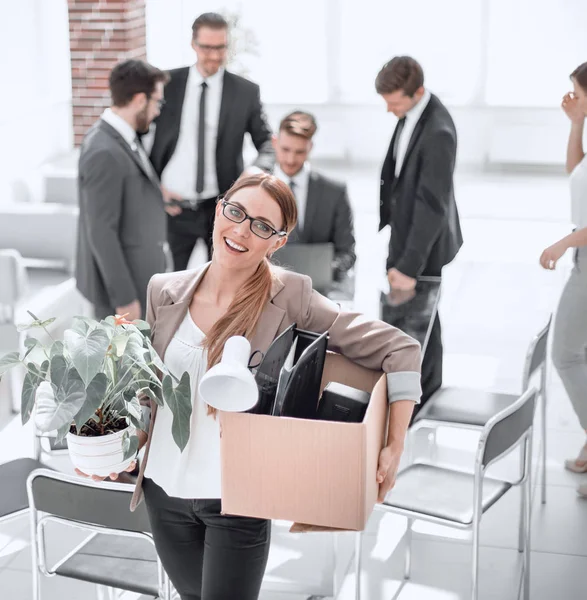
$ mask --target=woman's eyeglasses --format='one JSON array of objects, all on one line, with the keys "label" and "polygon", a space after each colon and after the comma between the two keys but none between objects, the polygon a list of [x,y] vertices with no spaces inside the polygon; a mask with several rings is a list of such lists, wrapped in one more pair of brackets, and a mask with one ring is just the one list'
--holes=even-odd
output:
[{"label": "woman's eyeglasses", "polygon": [[286,235],[287,231],[278,231],[265,222],[259,219],[251,217],[241,208],[234,204],[233,204],[226,200],[222,200],[223,216],[229,220],[236,223],[241,223],[246,220],[249,220],[250,231],[262,239],[268,239],[275,235],[282,237]]}]

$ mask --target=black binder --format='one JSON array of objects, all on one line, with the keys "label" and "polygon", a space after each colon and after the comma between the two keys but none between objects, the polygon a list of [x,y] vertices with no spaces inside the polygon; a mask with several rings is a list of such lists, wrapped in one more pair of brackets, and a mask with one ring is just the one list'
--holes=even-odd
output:
[{"label": "black binder", "polygon": [[259,389],[259,402],[250,412],[271,415],[315,419],[320,393],[320,388],[328,340],[328,333],[319,334],[298,329],[295,323],[273,341],[254,375]]}]

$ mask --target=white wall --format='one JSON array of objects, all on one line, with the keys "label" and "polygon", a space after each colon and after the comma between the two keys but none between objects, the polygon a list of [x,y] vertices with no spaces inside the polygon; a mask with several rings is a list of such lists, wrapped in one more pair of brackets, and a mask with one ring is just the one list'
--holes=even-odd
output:
[{"label": "white wall", "polygon": [[71,149],[72,142],[70,62],[69,57],[69,26],[66,0],[19,0],[10,4],[10,15],[4,10],[4,18],[0,20],[0,52],[4,85],[0,98],[0,202],[5,202],[15,198],[21,200],[37,200],[42,192],[42,179],[39,172],[39,166],[48,159]]}]

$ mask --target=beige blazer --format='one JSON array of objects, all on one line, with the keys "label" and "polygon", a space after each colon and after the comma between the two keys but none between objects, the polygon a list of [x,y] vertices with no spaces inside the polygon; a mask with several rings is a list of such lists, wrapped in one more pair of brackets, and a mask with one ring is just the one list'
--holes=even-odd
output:
[{"label": "beige blazer", "polygon": [[[394,389],[398,399],[419,400],[420,390],[419,380],[421,356],[419,343],[398,329],[378,320],[370,320],[358,313],[341,311],[338,305],[312,289],[311,279],[306,276],[272,267],[274,275],[270,296],[251,341],[251,350],[265,353],[274,339],[293,323],[302,329],[321,333],[329,331],[329,350],[339,353],[360,365],[375,370],[380,370],[388,374],[388,388]],[[153,277],[148,285],[146,318],[151,327],[153,346],[162,359],[173,336],[187,313],[197,286],[208,268],[209,263],[193,270],[159,274]],[[132,512],[142,499],[142,482],[149,454],[150,443],[157,412],[157,404],[151,401],[151,418],[148,438],[131,504]]]}]

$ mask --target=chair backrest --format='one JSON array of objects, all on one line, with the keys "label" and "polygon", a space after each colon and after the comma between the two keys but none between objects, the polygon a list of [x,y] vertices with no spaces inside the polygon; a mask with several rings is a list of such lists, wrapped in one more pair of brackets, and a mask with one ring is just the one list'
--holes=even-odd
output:
[{"label": "chair backrest", "polygon": [[523,393],[519,399],[490,419],[482,431],[479,449],[481,464],[485,467],[495,459],[505,454],[514,447],[533,425],[537,391],[534,387]]},{"label": "chair backrest", "polygon": [[16,250],[10,249],[0,249],[0,282],[3,282],[0,286],[0,322],[8,322],[13,320],[15,305],[24,297],[28,290],[28,281],[26,272],[21,255]]},{"label": "chair backrest", "polygon": [[150,532],[150,526],[144,502],[140,504],[134,512],[130,512],[129,506],[134,488],[132,484],[109,482],[97,482],[77,476],[51,471],[47,469],[37,469],[31,473],[27,481],[27,488],[30,507],[35,509],[67,520],[120,530],[139,532]]},{"label": "chair backrest", "polygon": [[524,392],[528,388],[530,380],[534,373],[546,363],[547,353],[547,348],[548,336],[552,318],[551,317],[546,325],[534,338],[530,344],[527,352],[524,370],[522,388]]}]

